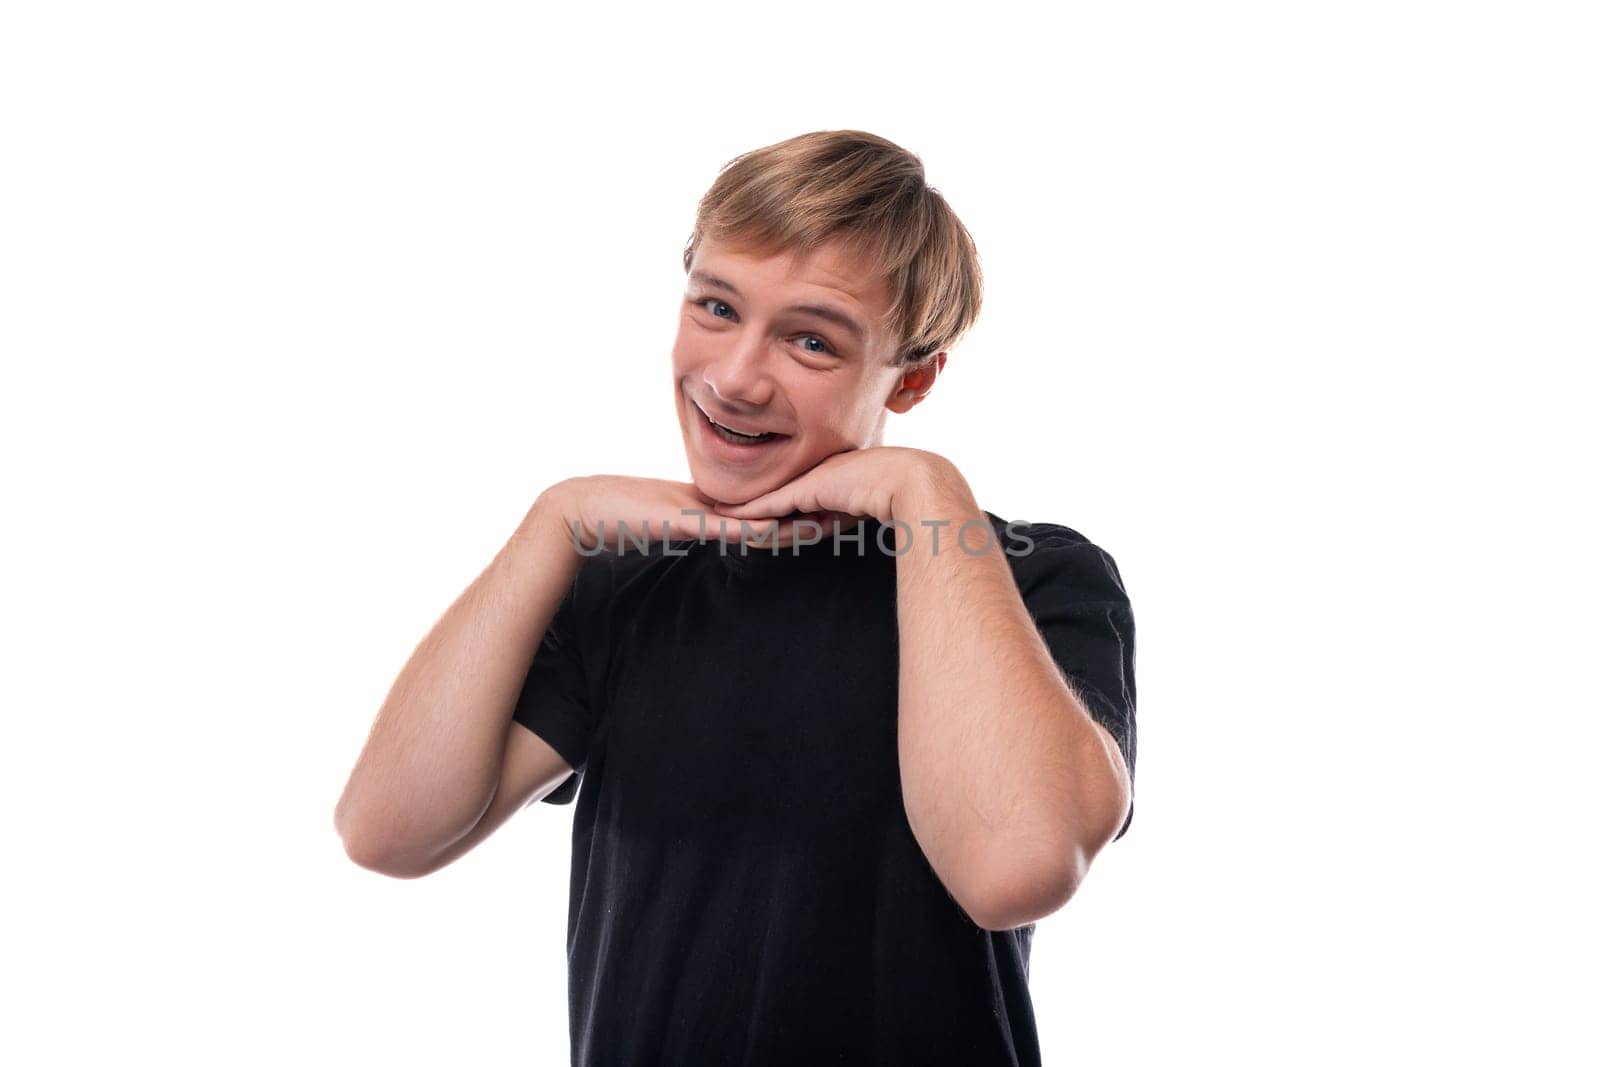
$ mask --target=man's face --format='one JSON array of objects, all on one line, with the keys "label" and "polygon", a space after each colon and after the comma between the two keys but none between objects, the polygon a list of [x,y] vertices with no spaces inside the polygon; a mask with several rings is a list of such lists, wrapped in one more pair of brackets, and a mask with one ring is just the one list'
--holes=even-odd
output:
[{"label": "man's face", "polygon": [[[888,411],[904,412],[922,399],[945,359],[941,352],[934,367],[913,371],[889,366],[896,345],[885,320],[892,300],[888,282],[834,242],[801,259],[791,252],[764,258],[707,240],[699,245],[691,264],[673,354],[675,400],[692,478],[702,493],[719,503],[740,504],[787,482],[837,452],[878,445]],[[774,435],[754,442],[728,440],[707,418],[734,430]]]}]

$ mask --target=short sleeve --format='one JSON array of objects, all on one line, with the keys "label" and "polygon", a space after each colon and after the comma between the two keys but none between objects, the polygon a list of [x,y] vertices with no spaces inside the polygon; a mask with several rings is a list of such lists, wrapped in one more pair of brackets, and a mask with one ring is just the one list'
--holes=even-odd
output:
[{"label": "short sleeve", "polygon": [[577,771],[542,800],[554,804],[569,804],[576,796],[587,756],[594,723],[580,637],[578,591],[580,583],[576,574],[539,645],[527,674],[512,719],[542,738]]},{"label": "short sleeve", "polygon": [[[1114,737],[1127,765],[1131,786],[1136,760],[1136,704],[1134,615],[1118,568],[1111,555],[1067,527],[1044,523],[1009,523],[1007,530],[1011,566],[1023,600],[1059,668],[1082,699],[1087,711]],[[1131,807],[1113,841],[1127,833],[1133,814]]]}]

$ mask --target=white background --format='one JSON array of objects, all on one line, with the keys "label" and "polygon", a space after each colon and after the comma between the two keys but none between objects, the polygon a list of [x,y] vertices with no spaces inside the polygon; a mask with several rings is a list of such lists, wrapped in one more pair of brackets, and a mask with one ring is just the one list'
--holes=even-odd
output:
[{"label": "white background", "polygon": [[1038,925],[1031,982],[1047,1064],[1594,1062],[1594,724],[1591,519],[1597,270],[1596,36],[1578,4],[1128,4],[1081,9],[836,5],[654,9],[326,3],[8,5],[0,23],[0,347],[3,351],[4,555],[5,1061],[18,1063],[563,1062],[568,1051],[564,945],[571,806],[530,808],[456,865],[421,881],[396,881],[352,865],[331,824],[335,801],[389,685],[422,635],[500,546],[543,486],[585,472],[685,478],[668,363],[694,202],[734,154],[813,129],[863,128],[911,148],[974,234],[987,272],[987,306],[926,403],[890,424],[887,440],[951,456],[991,512],[1073,526],[1115,555],[1138,618],[1139,748],[1136,819],[1068,906]]}]

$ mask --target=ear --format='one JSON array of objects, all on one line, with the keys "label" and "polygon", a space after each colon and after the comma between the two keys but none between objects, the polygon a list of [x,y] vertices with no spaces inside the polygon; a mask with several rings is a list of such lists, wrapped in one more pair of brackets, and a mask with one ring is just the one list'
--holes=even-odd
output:
[{"label": "ear", "polygon": [[904,414],[926,397],[946,362],[947,352],[939,351],[934,358],[915,368],[904,373],[886,402],[886,408],[898,414]]}]

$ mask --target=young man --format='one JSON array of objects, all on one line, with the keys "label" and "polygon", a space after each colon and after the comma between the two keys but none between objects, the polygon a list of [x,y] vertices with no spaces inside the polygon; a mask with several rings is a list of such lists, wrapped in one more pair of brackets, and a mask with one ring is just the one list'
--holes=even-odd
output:
[{"label": "young man", "polygon": [[1068,900],[1099,850],[1129,827],[1135,743],[1134,629],[1130,605],[1113,558],[1064,525],[1007,522],[981,508],[955,465],[933,452],[880,445],[886,417],[922,402],[980,306],[979,262],[967,232],[904,149],[858,130],[798,136],[733,160],[703,199],[684,259],[689,280],[672,357],[673,393],[692,481],[580,476],[546,490],[494,561],[437,624],[399,675],[341,801],[337,821],[352,859],[395,876],[418,877],[454,861],[531,801],[576,802],[567,937],[572,1054],[578,1064],[1038,1064],[1040,1056],[1026,978],[1033,923]]}]

